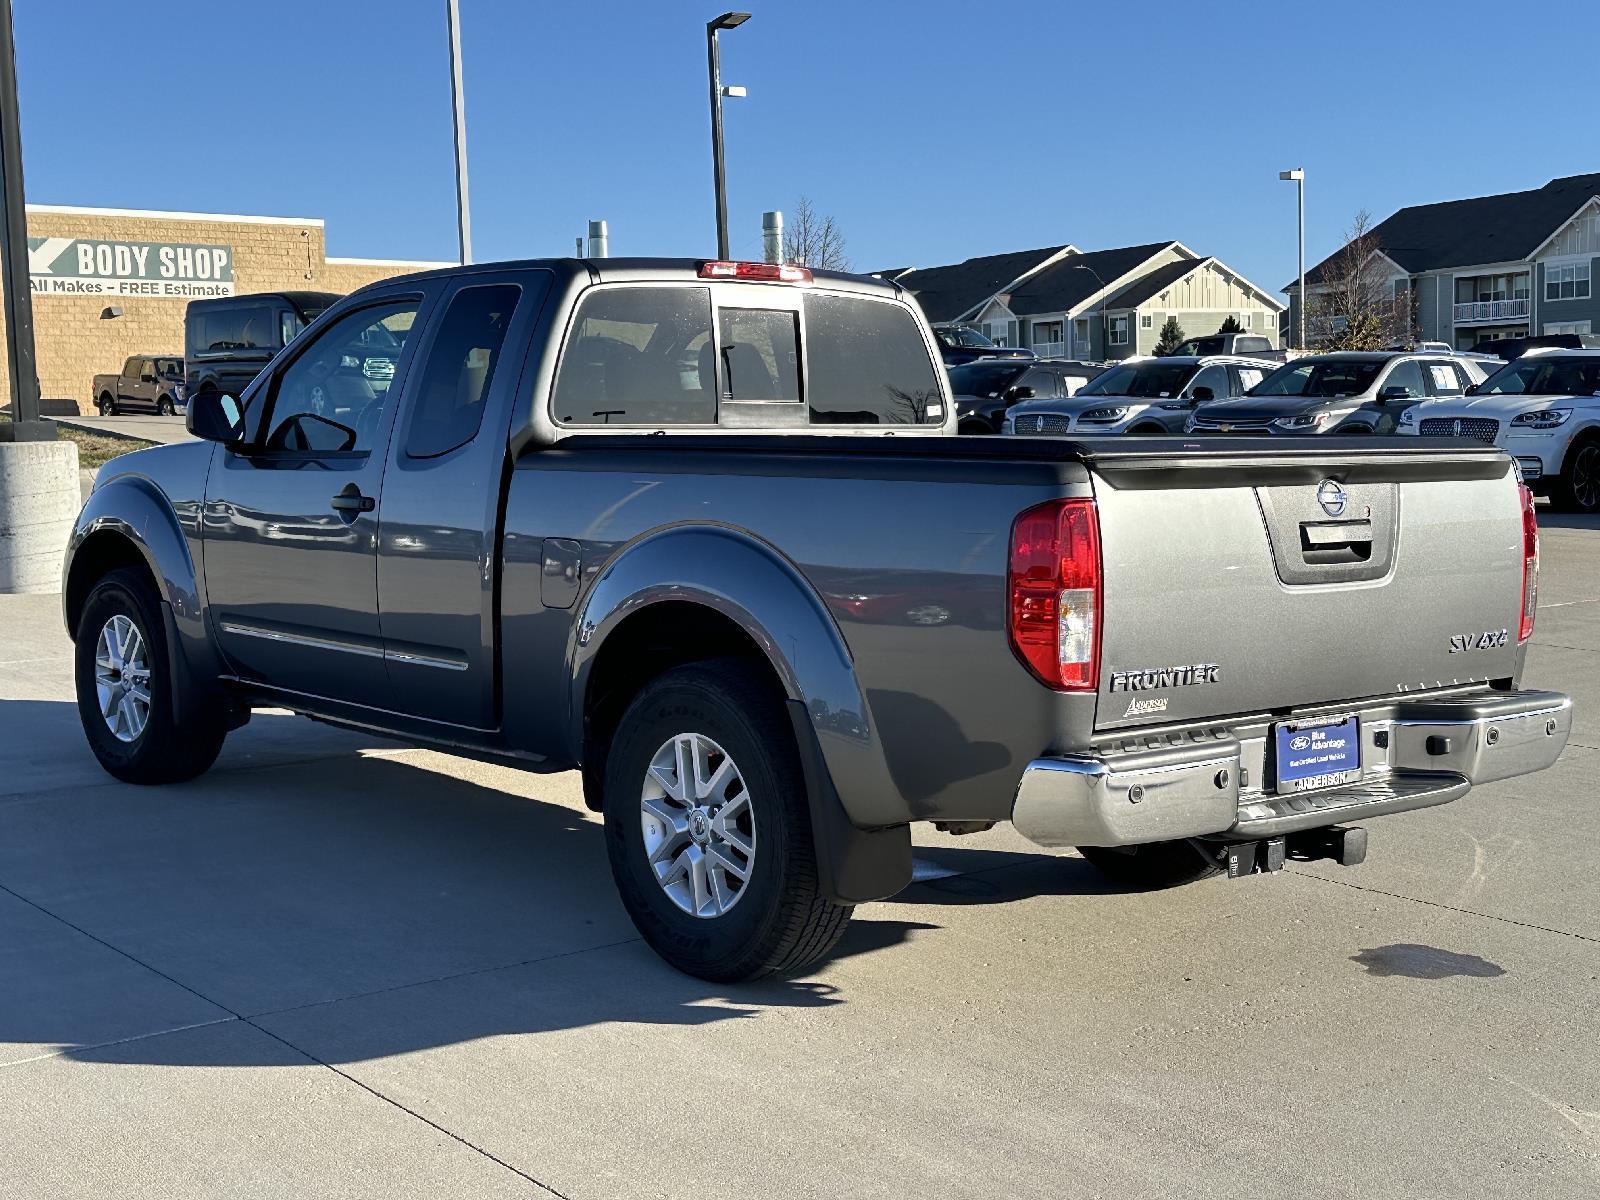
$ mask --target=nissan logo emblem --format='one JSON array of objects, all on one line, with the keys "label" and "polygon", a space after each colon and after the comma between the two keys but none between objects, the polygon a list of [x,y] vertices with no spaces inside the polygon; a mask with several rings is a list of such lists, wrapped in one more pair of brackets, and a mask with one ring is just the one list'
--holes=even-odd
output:
[{"label": "nissan logo emblem", "polygon": [[1338,518],[1344,513],[1349,497],[1340,484],[1332,479],[1325,479],[1319,485],[1316,493],[1318,503],[1328,516]]}]

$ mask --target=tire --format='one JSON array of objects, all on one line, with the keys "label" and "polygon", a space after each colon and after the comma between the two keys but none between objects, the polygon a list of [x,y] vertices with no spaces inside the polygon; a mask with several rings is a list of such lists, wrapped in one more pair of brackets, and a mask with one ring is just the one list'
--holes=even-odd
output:
[{"label": "tire", "polygon": [[175,405],[173,399],[169,396],[163,395],[158,398],[156,410],[159,415],[175,415]]},{"label": "tire", "polygon": [[104,394],[98,399],[97,407],[101,416],[113,416],[118,415],[118,406],[115,398],[108,394]]},{"label": "tire", "polygon": [[1209,860],[1191,843],[1180,840],[1120,848],[1079,847],[1078,851],[1084,859],[1116,883],[1139,890],[1157,890],[1184,885],[1217,875],[1223,870]]},{"label": "tire", "polygon": [[1344,436],[1371,436],[1373,433],[1373,429],[1364,425],[1358,425],[1346,428],[1337,431]]},{"label": "tire", "polygon": [[[736,982],[800,970],[825,956],[844,932],[854,908],[830,901],[821,893],[808,804],[798,753],[781,698],[750,664],[730,658],[674,668],[645,685],[621,717],[612,740],[605,771],[604,808],[608,853],[622,902],[645,941],[669,964],[687,974],[718,982]],[[718,778],[730,762],[734,775],[693,808],[672,797],[681,773],[674,768],[680,743],[705,753],[698,774]],[[706,869],[697,892],[692,869],[696,850]],[[720,863],[740,864],[747,872],[744,882]],[[651,847],[657,851],[659,866],[651,865]]]},{"label": "tire", "polygon": [[1600,512],[1600,438],[1587,434],[1569,452],[1567,460],[1551,491],[1553,505],[1564,512],[1589,514]]},{"label": "tire", "polygon": [[[136,569],[120,569],[107,574],[95,584],[84,603],[75,636],[75,680],[80,718],[91,748],[103,768],[117,779],[134,784],[163,784],[191,779],[207,770],[218,756],[226,731],[220,720],[204,717],[180,730],[174,720],[166,636],[157,595],[147,575]],[[119,639],[121,652],[142,645],[143,653],[101,655],[103,630]],[[139,666],[137,675],[111,668],[115,682],[102,689],[101,671],[120,658],[126,667]],[[121,687],[130,677],[144,683],[143,722],[138,721],[140,689]],[[137,637],[137,643],[126,633],[130,628]]]}]

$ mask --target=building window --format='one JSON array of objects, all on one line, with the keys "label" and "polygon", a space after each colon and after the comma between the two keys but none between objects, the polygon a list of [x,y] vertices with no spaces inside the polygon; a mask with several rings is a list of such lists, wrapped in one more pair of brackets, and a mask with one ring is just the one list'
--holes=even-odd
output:
[{"label": "building window", "polygon": [[1140,327],[1143,329],[1149,329],[1153,328],[1153,314],[1141,314],[1140,319]]},{"label": "building window", "polygon": [[1270,312],[1265,314],[1265,328],[1275,328],[1277,318],[1275,313]]},{"label": "building window", "polygon": [[1110,345],[1117,346],[1129,344],[1129,319],[1126,315],[1109,317],[1107,322],[1108,330],[1108,341]]},{"label": "building window", "polygon": [[1589,261],[1556,265],[1547,265],[1545,276],[1546,301],[1590,298],[1591,270]]},{"label": "building window", "polygon": [[1247,330],[1253,329],[1253,322],[1254,314],[1250,312],[1242,313],[1241,322],[1242,327]]},{"label": "building window", "polygon": [[1034,322],[1032,326],[1031,343],[1035,347],[1043,345],[1055,346],[1064,342],[1063,323],[1059,320]]},{"label": "building window", "polygon": [[1583,321],[1561,322],[1548,322],[1543,325],[1543,333],[1547,335],[1556,334],[1571,334],[1583,336],[1591,334],[1591,321],[1585,320]]}]

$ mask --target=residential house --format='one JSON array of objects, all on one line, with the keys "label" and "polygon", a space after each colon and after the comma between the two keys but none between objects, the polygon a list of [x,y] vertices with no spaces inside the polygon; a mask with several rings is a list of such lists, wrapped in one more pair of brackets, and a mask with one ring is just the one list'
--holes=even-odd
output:
[{"label": "residential house", "polygon": [[1187,336],[1214,332],[1231,315],[1244,327],[1278,340],[1282,303],[1216,259],[1201,256],[1177,241],[1085,252],[1068,245],[1010,255],[991,256],[945,267],[901,269],[880,273],[912,291],[932,323],[974,325],[1000,344],[1031,347],[1040,355],[1102,360],[1152,353],[1168,316],[1175,316]]},{"label": "residential house", "polygon": [[[1415,206],[1398,211],[1373,229],[1374,254],[1397,298],[1410,296],[1419,337],[1468,349],[1481,341],[1556,333],[1600,334],[1600,294],[1596,260],[1600,258],[1600,173],[1555,179],[1535,190]],[[1314,297],[1325,282],[1336,254],[1306,272],[1307,293]],[[1299,306],[1294,282],[1285,287],[1291,298],[1290,330]]]}]

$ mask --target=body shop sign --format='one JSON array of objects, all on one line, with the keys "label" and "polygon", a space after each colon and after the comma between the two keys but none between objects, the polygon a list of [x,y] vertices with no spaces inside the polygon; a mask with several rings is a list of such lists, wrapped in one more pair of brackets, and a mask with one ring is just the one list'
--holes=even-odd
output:
[{"label": "body shop sign", "polygon": [[29,237],[28,241],[31,290],[35,297],[57,295],[174,298],[188,299],[234,295],[233,251],[231,246]]}]

